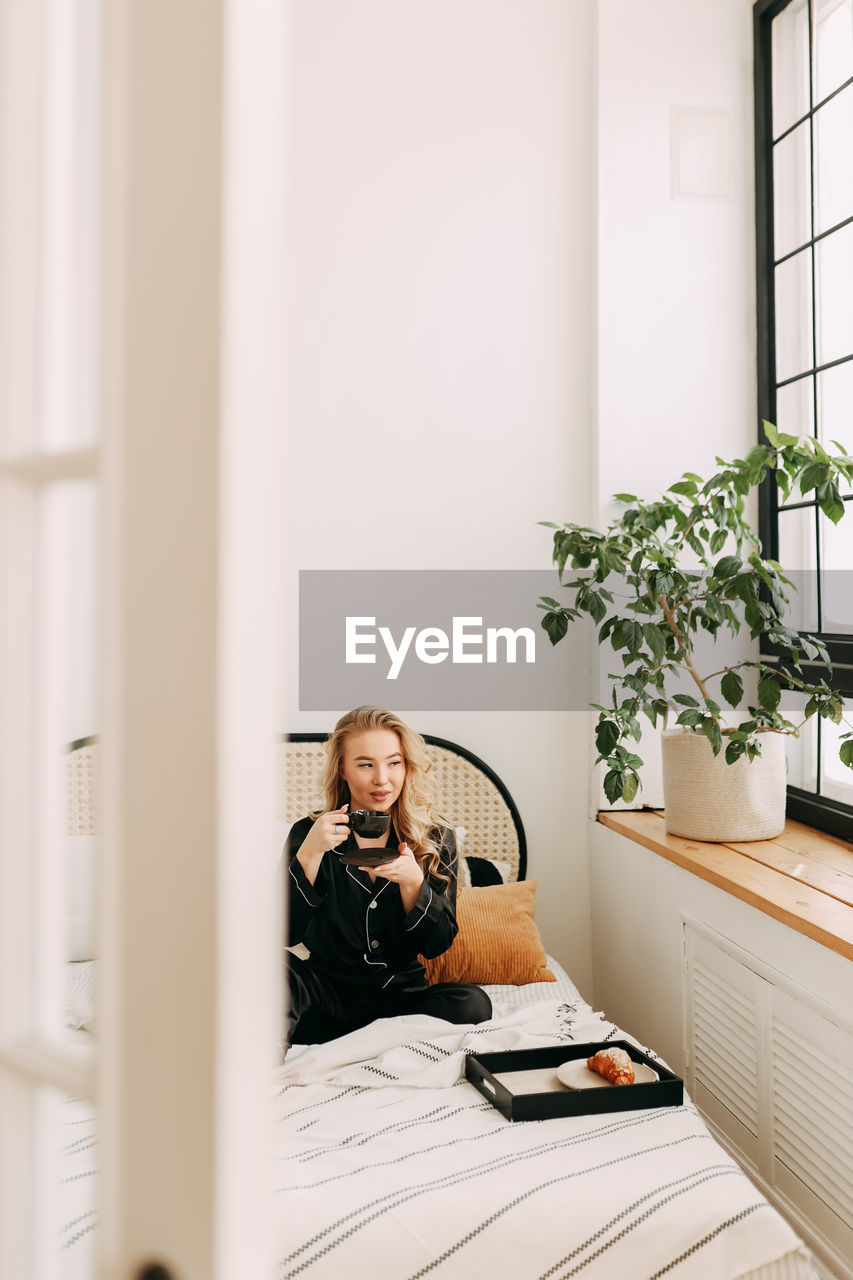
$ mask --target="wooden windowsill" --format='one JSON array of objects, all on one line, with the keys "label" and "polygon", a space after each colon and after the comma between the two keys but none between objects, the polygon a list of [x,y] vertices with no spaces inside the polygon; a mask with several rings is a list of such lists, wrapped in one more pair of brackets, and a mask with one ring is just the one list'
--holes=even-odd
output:
[{"label": "wooden windowsill", "polygon": [[782,834],[772,840],[740,843],[705,843],[671,835],[665,829],[662,810],[605,811],[598,814],[600,823],[753,906],[848,959],[853,959],[853,849],[845,842],[789,819]]}]

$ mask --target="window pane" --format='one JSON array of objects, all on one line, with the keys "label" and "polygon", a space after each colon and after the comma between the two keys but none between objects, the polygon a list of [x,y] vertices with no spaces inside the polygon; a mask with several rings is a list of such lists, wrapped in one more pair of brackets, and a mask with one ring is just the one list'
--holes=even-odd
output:
[{"label": "window pane", "polygon": [[812,288],[811,251],[805,250],[784,262],[775,269],[776,353],[776,381],[783,381],[812,367]]},{"label": "window pane", "polygon": [[807,242],[811,237],[811,207],[810,174],[811,143],[809,125],[806,121],[774,146],[774,255],[777,260]]},{"label": "window pane", "polygon": [[817,235],[853,215],[853,166],[850,161],[853,150],[853,85],[816,112],[814,119],[815,157],[815,220]]},{"label": "window pane", "polygon": [[814,99],[817,103],[853,75],[853,0],[814,0],[815,31],[814,36]]},{"label": "window pane", "polygon": [[841,442],[849,453],[853,450],[853,360],[822,371],[818,376],[818,437],[826,445],[835,440]]},{"label": "window pane", "polygon": [[841,734],[853,729],[853,700],[847,698],[843,699],[843,724],[837,725],[827,720],[821,721],[821,751],[822,793],[830,798],[845,804],[853,805],[853,771],[842,763],[839,757]]},{"label": "window pane", "polygon": [[778,516],[779,544],[779,560],[787,576],[791,578],[794,587],[787,589],[790,604],[783,621],[792,628],[801,631],[816,631],[817,625],[816,557],[815,512],[814,505],[792,510],[781,509]]},{"label": "window pane", "polygon": [[91,932],[91,833],[87,849],[78,848],[79,837],[71,834],[68,794],[69,742],[91,734],[95,726],[97,592],[97,486],[94,480],[75,480],[48,485],[40,495],[38,513],[37,668],[39,672],[36,718],[38,800],[35,821],[34,889],[38,926],[35,939],[36,983],[35,1027],[41,1034],[64,1036],[67,1024],[67,962],[75,956],[83,928]]},{"label": "window pane", "polygon": [[773,20],[771,31],[773,137],[777,137],[809,111],[809,49],[807,0],[794,0]]},{"label": "window pane", "polygon": [[[800,729],[797,736],[789,735],[785,737],[787,780],[788,785],[812,792],[817,792],[817,756],[818,748],[817,717],[811,717]],[[781,714],[795,725],[800,725],[803,720],[806,699],[804,695],[785,690],[782,696],[780,707]]]},{"label": "window pane", "polygon": [[836,526],[824,516],[820,515],[821,561],[821,595],[822,631],[840,633],[853,633],[853,503],[846,501],[844,516]]},{"label": "window pane", "polygon": [[816,260],[817,348],[819,365],[853,354],[853,306],[850,301],[853,294],[853,223],[821,240],[815,247]]},{"label": "window pane", "polygon": [[814,416],[813,377],[809,376],[777,389],[776,398],[776,425],[781,431],[801,437],[814,435]]}]

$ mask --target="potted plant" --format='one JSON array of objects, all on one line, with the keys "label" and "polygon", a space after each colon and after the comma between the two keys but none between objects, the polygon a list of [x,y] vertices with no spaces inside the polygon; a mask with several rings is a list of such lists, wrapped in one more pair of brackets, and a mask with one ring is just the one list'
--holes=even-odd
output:
[{"label": "potted plant", "polygon": [[[778,562],[763,557],[760,542],[747,521],[746,498],[770,476],[785,501],[796,487],[803,496],[815,491],[819,508],[835,524],[845,515],[839,484],[850,487],[853,460],[839,444],[832,455],[815,439],[799,440],[764,422],[765,441],[731,463],[717,458],[717,470],[708,480],[688,471],[655,501],[646,502],[627,492],[614,495],[623,508],[604,533],[574,524],[542,523],[553,530],[553,555],[561,585],[573,593],[569,604],[542,596],[543,626],[556,645],[574,622],[588,614],[596,626],[599,646],[609,645],[623,669],[609,674],[611,705],[592,704],[599,713],[595,731],[599,762],[607,765],[603,783],[608,802],[633,801],[641,785],[639,770],[643,762],[631,745],[641,739],[641,714],[663,727],[664,797],[668,830],[699,839],[756,839],[778,834],[784,826],[785,779],[784,734],[796,734],[814,714],[841,724],[843,699],[824,679],[806,679],[801,666],[804,659],[831,672],[827,649],[818,637],[798,633],[785,623],[791,583]],[[697,643],[703,634],[712,640],[739,633],[744,626],[752,640],[762,636],[782,655],[777,662],[745,656],[709,673],[699,670]],[[806,697],[801,722],[788,720],[779,709],[784,686]],[[853,769],[853,731],[841,734],[840,760]],[[742,711],[746,675],[755,684],[755,704]],[[673,683],[687,678],[691,692],[672,692]],[[752,794],[759,804],[757,816],[744,812]],[[729,784],[721,803],[717,787]],[[567,568],[581,572],[567,578]]]}]

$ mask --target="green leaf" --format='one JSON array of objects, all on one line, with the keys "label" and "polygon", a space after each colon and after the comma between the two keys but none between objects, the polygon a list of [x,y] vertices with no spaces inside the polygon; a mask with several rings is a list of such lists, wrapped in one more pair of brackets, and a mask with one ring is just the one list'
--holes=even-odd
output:
[{"label": "green leaf", "polygon": [[551,641],[552,645],[555,645],[564,638],[568,630],[569,620],[563,612],[550,612],[545,615],[542,620],[542,626],[546,631]]},{"label": "green leaf", "polygon": [[674,703],[675,702],[689,707],[698,708],[699,704],[698,700],[690,695],[682,694],[676,694],[673,698]]},{"label": "green leaf", "polygon": [[740,572],[742,568],[742,562],[739,557],[730,555],[722,557],[716,564],[713,571],[716,577],[732,577]]},{"label": "green leaf", "polygon": [[598,635],[599,645],[605,641],[617,624],[618,619],[613,615],[605,621],[599,630]]},{"label": "green leaf", "polygon": [[711,535],[710,544],[710,551],[712,555],[716,555],[722,548],[725,544],[727,537],[726,531],[722,529],[718,529]]},{"label": "green leaf", "polygon": [[744,690],[743,681],[735,671],[727,670],[721,681],[721,691],[723,696],[730,706],[737,707],[742,699]]},{"label": "green leaf", "polygon": [[684,480],[675,483],[668,488],[666,492],[671,492],[690,497],[696,496],[697,490],[697,486],[694,481]]},{"label": "green leaf", "polygon": [[629,652],[633,654],[638,653],[642,646],[643,642],[643,629],[642,624],[635,620],[627,620],[625,623],[625,629],[624,633]]},{"label": "green leaf", "polygon": [[619,741],[620,733],[618,724],[612,720],[602,720],[596,725],[595,736],[597,749],[602,756],[607,757],[611,754]]},{"label": "green leaf", "polygon": [[773,676],[765,675],[758,681],[758,696],[761,706],[766,710],[774,712],[778,706],[781,698],[781,686]]},{"label": "green leaf", "polygon": [[583,607],[589,612],[596,624],[598,624],[605,618],[607,610],[605,604],[595,592],[589,592],[584,601]]},{"label": "green leaf", "polygon": [[722,737],[720,727],[717,721],[711,717],[707,717],[702,724],[702,729],[711,745],[715,756],[719,753],[722,747]]},{"label": "green leaf", "polygon": [[846,766],[853,769],[853,738],[849,738],[842,742],[839,753],[841,761]]},{"label": "green leaf", "polygon": [[838,494],[837,488],[833,486],[835,490],[834,494],[826,498],[822,498],[819,502],[820,509],[829,520],[836,526],[845,513],[845,505]]},{"label": "green leaf", "polygon": [[777,448],[791,447],[797,444],[799,437],[778,431],[774,425],[765,420],[762,425],[766,436],[772,447]]},{"label": "green leaf", "polygon": [[626,777],[623,788],[622,798],[626,803],[630,803],[634,800],[639,788],[639,777],[635,772],[629,772]]},{"label": "green leaf", "polygon": [[653,623],[645,623],[642,628],[645,640],[651,654],[656,663],[660,663],[664,658],[666,651],[666,640],[664,635],[661,631],[658,626]]},{"label": "green leaf", "polygon": [[804,469],[800,477],[800,491],[804,495],[809,491],[820,486],[827,477],[827,468],[825,464],[817,463],[812,463]]},{"label": "green leaf", "polygon": [[640,501],[636,495],[625,493],[617,493],[613,495],[614,499],[615,500],[623,503],[630,504]]},{"label": "green leaf", "polygon": [[622,797],[623,783],[623,775],[616,771],[610,770],[605,776],[603,785],[606,798],[611,805],[615,803]]}]

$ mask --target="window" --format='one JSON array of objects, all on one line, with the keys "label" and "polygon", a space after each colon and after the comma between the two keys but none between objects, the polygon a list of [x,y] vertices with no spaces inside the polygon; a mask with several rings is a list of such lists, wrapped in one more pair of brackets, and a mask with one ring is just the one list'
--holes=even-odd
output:
[{"label": "window", "polygon": [[[837,441],[853,452],[853,155],[853,0],[760,0],[754,9],[755,61],[759,420],[767,419],[789,434],[815,436],[822,444]],[[760,530],[766,554],[778,559],[798,586],[789,624],[822,637],[834,664],[829,684],[843,694],[846,720],[853,720],[853,505],[836,527],[819,512],[814,492],[781,504],[772,481],[761,495]],[[814,717],[790,747],[788,815],[848,839],[853,839],[853,773],[839,762],[836,726]],[[790,697],[791,720],[801,710]],[[780,656],[762,644],[762,656]],[[808,673],[819,679],[822,669]]]}]

